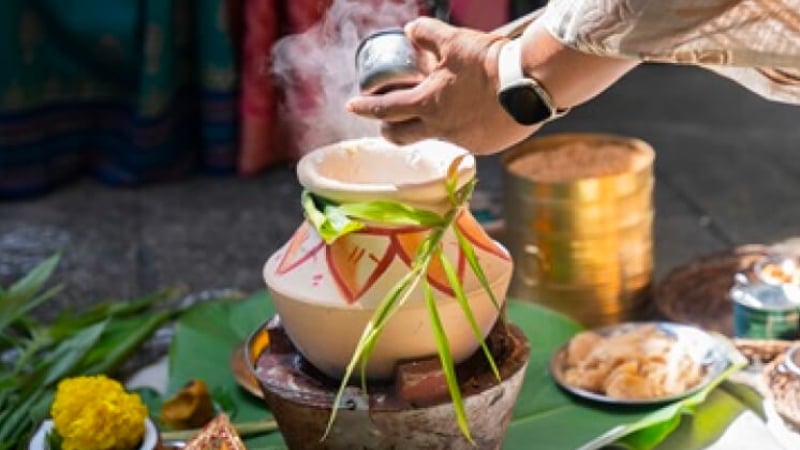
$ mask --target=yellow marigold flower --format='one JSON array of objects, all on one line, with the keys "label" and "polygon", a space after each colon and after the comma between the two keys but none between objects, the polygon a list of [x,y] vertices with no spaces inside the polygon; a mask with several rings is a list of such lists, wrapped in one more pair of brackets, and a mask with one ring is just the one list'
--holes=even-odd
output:
[{"label": "yellow marigold flower", "polygon": [[148,412],[138,395],[127,393],[119,382],[101,375],[70,378],[61,381],[58,385],[54,401],[51,407],[51,412],[56,430],[63,440],[62,450],[129,450],[137,448],[144,434],[145,422]]}]

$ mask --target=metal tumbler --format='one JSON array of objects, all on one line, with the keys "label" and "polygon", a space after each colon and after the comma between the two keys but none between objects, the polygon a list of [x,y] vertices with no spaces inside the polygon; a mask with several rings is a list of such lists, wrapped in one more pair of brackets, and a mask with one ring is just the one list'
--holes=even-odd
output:
[{"label": "metal tumbler", "polygon": [[359,88],[362,94],[381,94],[393,90],[411,87],[419,83],[424,77],[418,66],[418,55],[416,49],[406,36],[402,28],[391,28],[377,31],[369,35],[361,42],[356,51],[356,68]]}]

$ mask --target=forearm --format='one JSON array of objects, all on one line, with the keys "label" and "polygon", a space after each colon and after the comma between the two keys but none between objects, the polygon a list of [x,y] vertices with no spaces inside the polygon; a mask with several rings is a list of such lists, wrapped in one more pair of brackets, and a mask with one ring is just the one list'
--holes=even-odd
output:
[{"label": "forearm", "polygon": [[523,68],[525,73],[539,81],[551,95],[556,105],[561,108],[572,107],[588,101],[606,89],[638,64],[637,60],[606,57],[588,54],[564,45],[549,33],[542,25],[539,20],[530,25],[522,36]]}]

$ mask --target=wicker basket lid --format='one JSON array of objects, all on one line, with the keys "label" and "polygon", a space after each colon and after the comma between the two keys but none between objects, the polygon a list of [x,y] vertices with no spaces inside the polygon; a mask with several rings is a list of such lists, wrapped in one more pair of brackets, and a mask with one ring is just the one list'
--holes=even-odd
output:
[{"label": "wicker basket lid", "polygon": [[654,294],[657,313],[666,319],[677,322],[690,323],[729,336],[733,335],[732,316],[732,307],[729,297],[729,291],[733,287],[735,274],[750,267],[758,258],[766,254],[770,248],[763,245],[747,245],[701,257],[674,269],[657,285]]}]

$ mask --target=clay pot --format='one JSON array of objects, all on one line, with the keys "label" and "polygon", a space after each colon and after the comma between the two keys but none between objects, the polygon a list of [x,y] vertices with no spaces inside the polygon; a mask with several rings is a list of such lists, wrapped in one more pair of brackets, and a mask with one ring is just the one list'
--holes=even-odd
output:
[{"label": "clay pot", "polygon": [[[327,375],[339,379],[352,356],[357,342],[374,310],[390,289],[407,273],[419,245],[431,229],[417,226],[392,226],[376,223],[327,245],[309,223],[303,222],[289,241],[266,262],[263,274],[290,339],[307,360]],[[382,200],[398,201],[442,214],[449,209],[444,180],[448,167],[457,156],[466,155],[458,169],[460,186],[475,177],[475,160],[463,149],[441,141],[426,141],[410,146],[398,147],[380,139],[361,139],[342,142],[316,150],[303,158],[297,168],[300,183],[312,193],[339,202]],[[372,379],[390,378],[398,361],[417,359],[436,354],[436,346],[421,284],[412,290],[407,302],[391,319],[383,331],[367,366],[367,377]],[[433,262],[426,276],[433,288],[439,311],[456,362],[466,359],[478,348],[478,342],[451,290],[439,262]],[[512,265],[508,252],[489,237],[466,208],[459,213],[456,225],[472,244],[497,300],[503,302],[510,280]],[[485,336],[496,321],[498,312],[474,275],[459,248],[454,233],[448,230],[443,240],[443,251],[457,269],[479,326]]]}]

